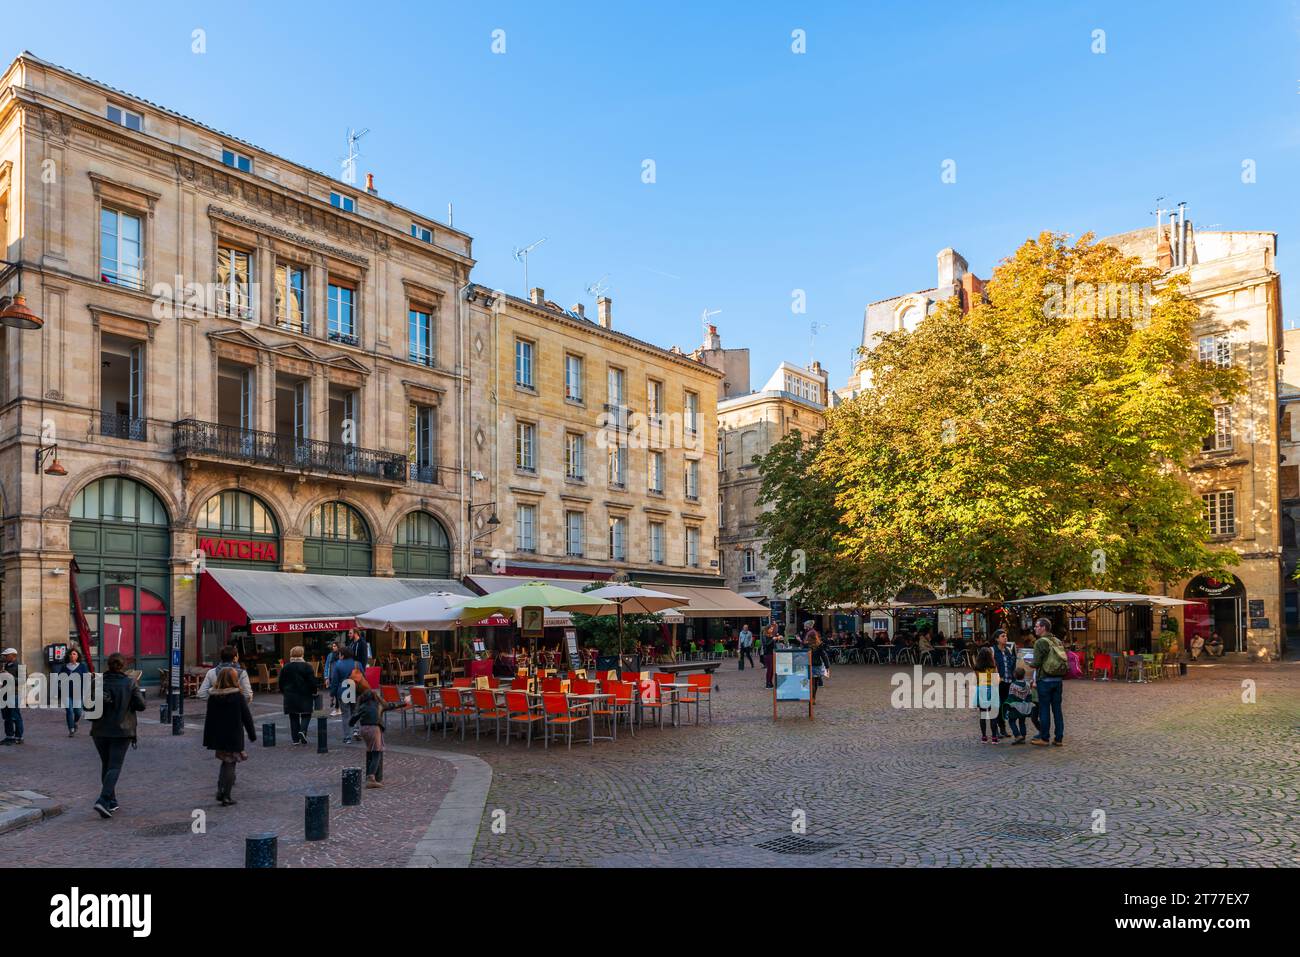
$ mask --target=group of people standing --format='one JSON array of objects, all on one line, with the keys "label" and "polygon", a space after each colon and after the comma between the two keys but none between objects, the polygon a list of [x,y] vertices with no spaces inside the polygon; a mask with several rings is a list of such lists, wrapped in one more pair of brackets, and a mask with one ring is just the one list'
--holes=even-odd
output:
[{"label": "group of people standing", "polygon": [[1005,628],[995,632],[993,645],[981,647],[976,657],[976,697],[982,742],[997,744],[1001,738],[1011,737],[1013,744],[1024,744],[1027,738],[1026,718],[1034,724],[1036,734],[1030,743],[1041,746],[1064,746],[1063,682],[1069,668],[1066,648],[1053,633],[1050,619],[1040,617],[1034,624],[1035,640],[1032,653],[1033,674],[1029,674],[1011,646]]}]

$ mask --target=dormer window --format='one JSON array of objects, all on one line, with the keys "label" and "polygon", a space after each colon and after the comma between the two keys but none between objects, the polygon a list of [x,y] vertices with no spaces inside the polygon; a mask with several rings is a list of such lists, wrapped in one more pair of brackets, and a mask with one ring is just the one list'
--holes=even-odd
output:
[{"label": "dormer window", "polygon": [[414,222],[411,227],[411,235],[416,238],[424,242],[433,244],[433,233],[431,229]]},{"label": "dormer window", "polygon": [[251,172],[252,165],[252,161],[251,157],[233,150],[223,148],[222,153],[222,161],[224,165],[237,169],[243,172]]},{"label": "dormer window", "polygon": [[143,118],[141,114],[114,105],[110,103],[107,107],[106,114],[108,120],[116,124],[135,131],[142,131],[143,125]]},{"label": "dormer window", "polygon": [[335,192],[330,192],[330,201],[331,205],[344,211],[349,212],[355,212],[355,200],[349,196]]}]

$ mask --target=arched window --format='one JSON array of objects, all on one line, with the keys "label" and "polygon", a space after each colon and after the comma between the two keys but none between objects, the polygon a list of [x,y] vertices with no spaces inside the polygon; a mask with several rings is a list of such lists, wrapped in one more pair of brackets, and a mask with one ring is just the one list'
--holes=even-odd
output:
[{"label": "arched window", "polygon": [[358,511],[345,503],[336,501],[323,503],[315,508],[308,517],[303,547],[304,563],[308,572],[320,574],[351,575],[370,575],[372,568],[371,532],[366,522]]},{"label": "arched window", "polygon": [[99,521],[147,525],[169,525],[169,517],[160,499],[147,487],[129,478],[113,476],[96,480],[79,492],[73,502],[70,516],[74,520]]},{"label": "arched window", "polygon": [[341,502],[328,502],[320,505],[312,512],[308,520],[307,537],[364,542],[370,542],[369,529],[363,517],[353,507]]},{"label": "arched window", "polygon": [[254,535],[278,535],[278,526],[269,509],[258,499],[249,493],[237,490],[228,490],[212,495],[200,511],[197,524],[199,529],[226,532],[239,532]]},{"label": "arched window", "polygon": [[451,574],[451,553],[449,536],[439,520],[428,512],[416,511],[405,516],[397,527],[393,552],[394,575],[404,577],[446,578]]}]

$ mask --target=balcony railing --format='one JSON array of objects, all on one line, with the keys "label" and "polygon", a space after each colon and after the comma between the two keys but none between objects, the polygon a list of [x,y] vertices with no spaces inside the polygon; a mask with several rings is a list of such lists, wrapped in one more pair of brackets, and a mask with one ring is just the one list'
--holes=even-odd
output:
[{"label": "balcony railing", "polygon": [[603,426],[621,432],[629,430],[630,408],[626,406],[606,403],[603,407],[605,414],[603,421]]},{"label": "balcony railing", "polygon": [[271,466],[378,479],[388,482],[403,483],[407,480],[408,458],[403,454],[366,449],[351,445],[299,438],[190,419],[175,423],[174,450],[177,455],[212,456]]},{"label": "balcony railing", "polygon": [[98,431],[101,436],[112,437],[137,441],[147,441],[147,422],[145,418],[113,413],[100,413],[99,418],[99,426]]},{"label": "balcony railing", "polygon": [[418,465],[409,461],[409,478],[411,482],[427,484],[442,484],[440,477],[440,467],[436,465]]}]

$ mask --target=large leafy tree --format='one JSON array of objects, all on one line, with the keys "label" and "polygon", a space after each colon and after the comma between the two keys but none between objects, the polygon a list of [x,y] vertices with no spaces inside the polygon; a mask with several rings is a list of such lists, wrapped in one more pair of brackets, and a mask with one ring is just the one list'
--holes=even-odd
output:
[{"label": "large leafy tree", "polygon": [[801,584],[806,595],[841,600],[884,600],[909,582],[978,590],[999,599],[1083,587],[1131,590],[1199,571],[1225,569],[1232,555],[1206,545],[1201,503],[1182,472],[1213,427],[1213,403],[1241,389],[1239,373],[1199,362],[1190,345],[1198,307],[1181,293],[1182,277],[1167,277],[1087,235],[1075,242],[1044,232],[998,266],[986,288],[988,300],[963,314],[957,301],[945,302],[911,332],[888,332],[862,354],[872,384],[860,397],[832,411],[813,452],[796,453],[794,442],[764,458],[762,499],[775,510],[761,521],[772,538],[767,556],[779,566],[800,539],[811,556]]}]

